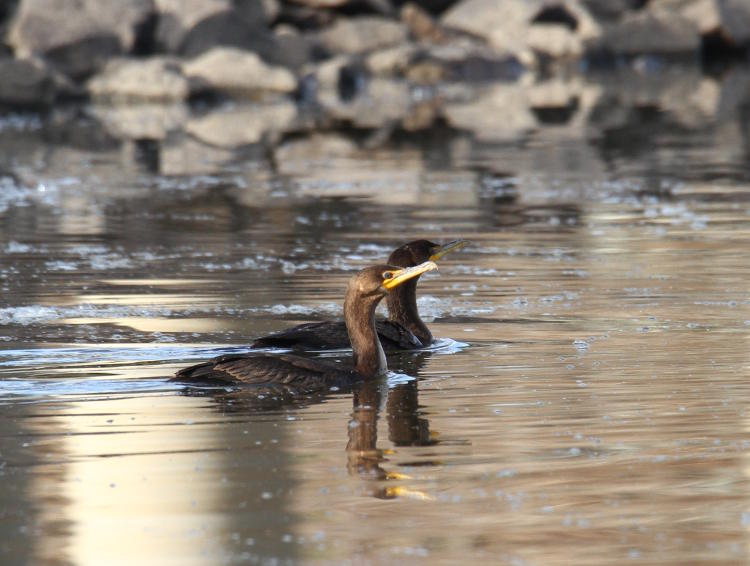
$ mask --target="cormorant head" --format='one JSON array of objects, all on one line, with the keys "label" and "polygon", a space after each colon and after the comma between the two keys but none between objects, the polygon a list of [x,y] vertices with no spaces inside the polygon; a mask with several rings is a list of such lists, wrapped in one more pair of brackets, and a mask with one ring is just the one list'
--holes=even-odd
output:
[{"label": "cormorant head", "polygon": [[361,296],[383,296],[388,292],[409,280],[419,276],[425,272],[437,269],[437,265],[432,261],[426,261],[410,267],[400,267],[388,264],[375,265],[362,270],[354,276],[350,282],[350,286]]},{"label": "cormorant head", "polygon": [[427,261],[436,261],[452,251],[465,247],[470,242],[463,240],[457,240],[449,242],[443,245],[436,244],[428,240],[421,239],[410,242],[401,246],[392,252],[388,259],[388,264],[404,267],[409,267],[417,265]]}]

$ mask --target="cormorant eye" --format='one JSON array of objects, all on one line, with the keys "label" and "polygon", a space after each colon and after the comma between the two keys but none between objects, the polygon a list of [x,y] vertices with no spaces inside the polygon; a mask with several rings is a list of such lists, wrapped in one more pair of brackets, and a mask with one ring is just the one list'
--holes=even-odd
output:
[{"label": "cormorant eye", "polygon": [[392,278],[393,277],[393,273],[388,271],[384,272],[383,272],[382,276],[383,280],[388,280]]}]

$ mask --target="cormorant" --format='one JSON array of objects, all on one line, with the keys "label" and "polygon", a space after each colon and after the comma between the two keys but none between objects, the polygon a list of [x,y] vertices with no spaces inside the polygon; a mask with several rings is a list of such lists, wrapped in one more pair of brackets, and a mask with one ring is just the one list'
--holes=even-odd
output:
[{"label": "cormorant", "polygon": [[416,266],[404,268],[389,265],[377,265],[361,270],[349,280],[344,302],[344,316],[353,355],[353,369],[346,369],[330,363],[294,355],[262,352],[225,355],[178,371],[172,381],[192,383],[245,384],[256,386],[259,392],[278,393],[309,393],[333,387],[342,387],[383,374],[387,370],[386,359],[375,328],[375,309],[386,293],[423,273],[438,268],[434,262],[428,261]]},{"label": "cormorant", "polygon": [[[433,341],[432,334],[420,317],[417,309],[416,292],[418,277],[414,277],[386,296],[389,318],[376,320],[376,327],[383,348],[387,351],[417,349],[429,346]],[[343,349],[349,347],[345,321],[323,321],[303,324],[255,339],[251,348],[285,348],[305,350]],[[417,240],[401,246],[392,252],[387,260],[388,264],[406,268],[421,264],[426,261],[437,261],[449,252],[462,248],[469,243],[463,240],[457,240],[441,245],[425,240]]]}]

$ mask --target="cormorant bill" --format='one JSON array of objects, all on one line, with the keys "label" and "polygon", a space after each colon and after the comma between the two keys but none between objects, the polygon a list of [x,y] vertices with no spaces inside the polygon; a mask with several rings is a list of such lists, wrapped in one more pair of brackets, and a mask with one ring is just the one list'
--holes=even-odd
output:
[{"label": "cormorant bill", "polygon": [[387,370],[386,359],[375,328],[375,309],[384,296],[406,282],[438,267],[434,262],[428,261],[416,266],[404,268],[389,265],[376,265],[362,270],[353,276],[349,281],[344,302],[344,315],[353,355],[353,369],[346,369],[324,361],[286,354],[279,354],[263,352],[225,355],[178,371],[172,380],[187,383],[242,384],[256,386],[261,392],[310,393],[333,387],[340,387],[381,375]]},{"label": "cormorant bill", "polygon": [[[387,295],[389,319],[378,319],[376,323],[377,331],[383,347],[386,351],[417,349],[429,346],[433,343],[433,336],[419,316],[416,299],[417,276]],[[251,348],[281,348],[307,350],[344,349],[349,347],[345,321],[323,321],[303,324],[255,339]],[[461,249],[470,243],[464,240],[457,240],[441,245],[423,239],[407,243],[394,250],[388,258],[388,264],[405,268],[415,266],[427,261],[437,261],[450,252]]]}]

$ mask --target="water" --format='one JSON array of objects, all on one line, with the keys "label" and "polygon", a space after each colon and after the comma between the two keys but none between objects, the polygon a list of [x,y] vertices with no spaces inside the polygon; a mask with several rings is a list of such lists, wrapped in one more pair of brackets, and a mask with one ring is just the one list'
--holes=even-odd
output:
[{"label": "water", "polygon": [[[545,122],[507,139],[502,132],[465,130],[456,111],[425,137],[398,131],[372,148],[350,132],[329,132],[312,157],[301,136],[274,146],[274,164],[253,148],[203,161],[197,175],[170,175],[170,146],[114,139],[81,116],[12,117],[0,129],[2,189],[0,196],[0,477],[0,555],[4,564],[435,563],[480,562],[506,564],[745,564],[750,556],[750,388],[748,384],[750,315],[750,195],[746,106],[725,84],[716,109],[676,110],[667,96],[641,107],[638,96],[589,104],[584,95],[569,120]],[[441,241],[467,237],[473,245],[446,258],[420,281],[420,309],[440,343],[430,351],[391,356],[389,378],[352,392],[337,392],[287,405],[264,403],[233,389],[188,390],[167,380],[180,366],[241,348],[254,337],[298,322],[340,316],[342,290],[353,271],[385,258],[393,247],[419,236]]]}]

